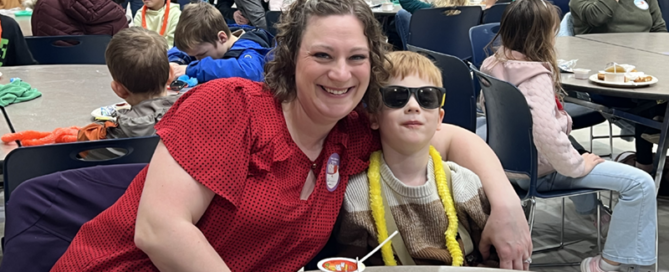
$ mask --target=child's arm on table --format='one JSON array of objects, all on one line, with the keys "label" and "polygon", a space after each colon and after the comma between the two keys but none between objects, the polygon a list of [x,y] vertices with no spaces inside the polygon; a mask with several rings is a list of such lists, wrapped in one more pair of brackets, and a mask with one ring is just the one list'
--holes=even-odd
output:
[{"label": "child's arm on table", "polygon": [[475,134],[459,127],[447,124],[442,124],[441,129],[437,131],[431,143],[441,154],[444,161],[452,161],[472,171],[479,176],[485,192],[491,204],[491,214],[485,227],[479,248],[485,259],[489,254],[490,246],[494,245],[500,259],[500,267],[508,269],[522,269],[527,270],[530,265],[523,262],[532,255],[532,244],[528,225],[521,207],[519,199],[506,176],[500,162],[494,153],[484,141]]},{"label": "child's arm on table", "polygon": [[255,81],[263,81],[263,77],[265,58],[260,54],[257,51],[249,49],[244,51],[238,59],[233,58],[225,59],[215,59],[208,57],[196,62],[191,63],[186,70],[186,74],[190,77],[194,77],[200,82],[205,82],[220,78],[239,77],[249,79]]}]

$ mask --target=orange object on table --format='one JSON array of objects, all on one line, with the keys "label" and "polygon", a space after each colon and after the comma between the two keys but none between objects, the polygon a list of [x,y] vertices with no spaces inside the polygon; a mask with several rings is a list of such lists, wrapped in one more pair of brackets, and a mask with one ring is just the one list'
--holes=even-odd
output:
[{"label": "orange object on table", "polygon": [[5,134],[0,138],[5,144],[19,140],[23,146],[33,146],[57,143],[77,142],[77,134],[80,128],[75,126],[66,128],[58,128],[51,132],[42,132],[31,130]]}]

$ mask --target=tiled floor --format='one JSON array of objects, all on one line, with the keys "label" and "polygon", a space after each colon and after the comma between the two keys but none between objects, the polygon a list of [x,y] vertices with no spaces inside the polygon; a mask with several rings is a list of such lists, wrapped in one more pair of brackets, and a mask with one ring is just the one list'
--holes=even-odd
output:
[{"label": "tiled floor", "polygon": [[[591,221],[583,219],[574,212],[573,204],[568,199],[566,202],[565,241],[578,241],[561,250],[533,255],[534,264],[549,262],[578,262],[584,257],[597,255],[596,242],[596,229]],[[537,202],[537,211],[533,236],[534,247],[539,248],[543,246],[556,243],[559,239],[560,221],[560,200],[541,201]],[[669,271],[669,247],[669,200],[658,200],[660,231],[660,271]],[[634,150],[634,143],[626,142],[621,139],[614,139],[614,154],[629,150]],[[589,148],[588,139],[590,130],[585,129],[571,133],[587,150]],[[532,267],[532,271],[579,271],[578,265],[569,267]],[[594,149],[597,154],[608,154],[608,140],[595,141]],[[595,135],[605,135],[608,131],[608,127],[604,124],[595,128]],[[0,232],[4,234],[4,206],[0,205]],[[0,193],[0,203],[4,203],[4,194]],[[618,129],[613,132],[618,133]]]}]

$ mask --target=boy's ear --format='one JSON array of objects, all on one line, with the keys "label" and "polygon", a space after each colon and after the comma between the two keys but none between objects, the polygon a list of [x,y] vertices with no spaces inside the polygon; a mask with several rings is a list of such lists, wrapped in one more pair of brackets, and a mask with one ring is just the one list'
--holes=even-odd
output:
[{"label": "boy's ear", "polygon": [[117,96],[125,100],[125,99],[129,97],[131,93],[127,90],[127,88],[120,83],[116,81],[112,81],[111,86],[112,90],[117,94]]},{"label": "boy's ear", "polygon": [[371,129],[376,130],[378,130],[380,126],[379,123],[378,118],[378,114],[369,114],[370,125]]},{"label": "boy's ear", "polygon": [[[438,123],[441,124],[445,114],[445,112],[442,107],[441,109],[440,107],[439,112],[439,116]],[[441,129],[441,125],[438,125],[437,127],[437,131]]]},{"label": "boy's ear", "polygon": [[219,43],[223,44],[227,42],[229,38],[227,34],[223,31],[219,31],[217,35],[218,35]]}]

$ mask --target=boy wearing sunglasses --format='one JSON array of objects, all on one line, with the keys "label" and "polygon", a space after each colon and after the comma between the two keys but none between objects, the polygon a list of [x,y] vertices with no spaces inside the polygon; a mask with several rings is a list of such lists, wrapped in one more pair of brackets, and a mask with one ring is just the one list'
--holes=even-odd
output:
[{"label": "boy wearing sunglasses", "polygon": [[[444,113],[442,107],[447,94],[442,86],[441,72],[429,59],[417,53],[403,51],[388,54],[389,63],[386,64],[391,76],[387,86],[380,89],[383,105],[379,112],[370,112],[371,128],[379,130],[383,149],[372,154],[368,170],[351,178],[348,184],[338,226],[334,233],[339,252],[338,256],[355,258],[364,256],[395,231],[400,232],[377,253],[366,261],[366,265],[477,265],[482,263],[482,258],[476,248],[490,211],[490,207],[478,177],[471,171],[451,162],[443,162],[438,152],[431,147],[430,141],[441,125]],[[496,262],[485,265],[497,266]]]}]

